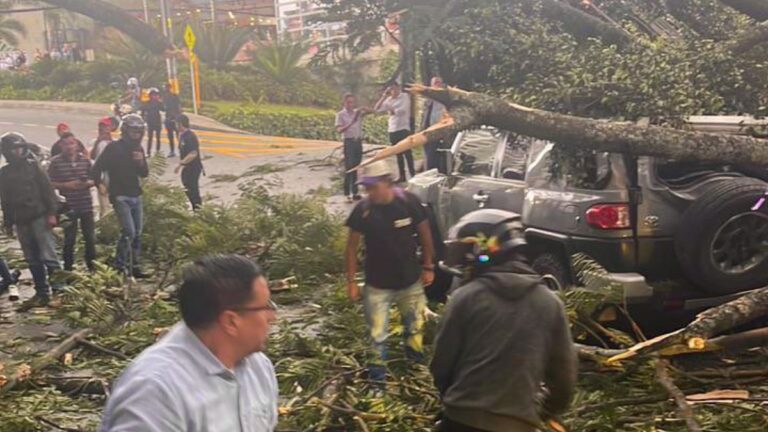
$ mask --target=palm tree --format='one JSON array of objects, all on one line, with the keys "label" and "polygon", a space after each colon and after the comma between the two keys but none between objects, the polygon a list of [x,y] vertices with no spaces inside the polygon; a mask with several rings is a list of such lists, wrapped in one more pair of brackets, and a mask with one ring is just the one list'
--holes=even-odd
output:
[{"label": "palm tree", "polygon": [[[26,36],[26,29],[22,23],[16,20],[9,18],[5,15],[0,15],[0,42],[7,43],[8,45],[17,46],[19,42],[19,36]],[[10,9],[9,3],[4,2],[0,2],[0,8],[5,9]]]},{"label": "palm tree", "polygon": [[[203,63],[216,70],[222,70],[233,61],[238,53],[246,43],[251,40],[253,33],[251,29],[247,28],[241,28],[220,24],[203,24],[198,22],[191,25],[196,36],[196,41],[195,52]],[[179,27],[176,37],[178,46],[183,46],[183,33],[184,27]]]},{"label": "palm tree", "polygon": [[106,33],[101,44],[109,55],[111,59],[116,62],[119,76],[124,81],[133,76],[137,78],[142,86],[147,86],[156,85],[164,81],[165,66],[163,58],[153,54],[151,51],[134,40],[116,31]]},{"label": "palm tree", "polygon": [[300,63],[301,59],[307,52],[303,44],[299,43],[281,42],[262,45],[255,52],[252,61],[252,65],[255,70],[273,81],[280,84],[288,84],[299,78],[303,77],[308,71]]}]

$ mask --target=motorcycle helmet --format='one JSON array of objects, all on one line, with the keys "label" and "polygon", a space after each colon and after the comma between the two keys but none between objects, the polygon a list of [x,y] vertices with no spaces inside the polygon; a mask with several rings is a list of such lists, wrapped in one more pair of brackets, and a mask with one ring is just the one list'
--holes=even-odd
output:
[{"label": "motorcycle helmet", "polygon": [[462,217],[449,231],[445,251],[445,258],[441,264],[453,269],[478,268],[486,267],[505,261],[512,251],[522,251],[527,244],[520,216],[511,212],[494,209],[482,209],[470,213]]},{"label": "motorcycle helmet", "polygon": [[141,142],[146,129],[146,125],[143,119],[138,114],[129,114],[122,118],[122,122],[120,127],[121,133],[123,138],[134,142]]},{"label": "motorcycle helmet", "polygon": [[153,87],[148,90],[149,95],[156,94],[160,94],[159,88]]},{"label": "motorcycle helmet", "polygon": [[20,147],[26,150],[28,146],[28,143],[24,135],[16,132],[9,132],[0,136],[0,152],[9,162],[18,156],[13,151]]},{"label": "motorcycle helmet", "polygon": [[130,87],[138,87],[139,83],[138,84],[138,79],[134,77],[132,77],[127,80],[127,86]]}]

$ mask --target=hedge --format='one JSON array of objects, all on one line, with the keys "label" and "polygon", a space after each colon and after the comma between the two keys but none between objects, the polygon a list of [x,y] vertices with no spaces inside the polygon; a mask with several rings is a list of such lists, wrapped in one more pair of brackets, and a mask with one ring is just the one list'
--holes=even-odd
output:
[{"label": "hedge", "polygon": [[[245,105],[229,109],[221,109],[212,115],[217,120],[233,127],[261,135],[280,136],[333,141],[341,139],[335,129],[335,114],[333,110],[267,105]],[[365,142],[376,144],[388,144],[387,121],[385,116],[368,116],[364,121],[364,128]]]}]

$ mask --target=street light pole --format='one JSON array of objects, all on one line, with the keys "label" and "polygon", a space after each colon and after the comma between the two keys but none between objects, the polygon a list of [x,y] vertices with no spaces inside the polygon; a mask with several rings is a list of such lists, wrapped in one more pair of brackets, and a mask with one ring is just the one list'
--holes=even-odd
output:
[{"label": "street light pole", "polygon": [[144,15],[144,19],[146,23],[149,23],[149,17],[148,0],[143,0],[143,7]]},{"label": "street light pole", "polygon": [[212,25],[216,23],[216,17],[215,0],[210,0],[210,9]]}]

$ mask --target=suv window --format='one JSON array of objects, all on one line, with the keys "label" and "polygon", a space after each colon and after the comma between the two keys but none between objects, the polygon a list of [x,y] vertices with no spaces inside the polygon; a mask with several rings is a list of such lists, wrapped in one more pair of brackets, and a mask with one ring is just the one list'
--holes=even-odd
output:
[{"label": "suv window", "polygon": [[507,139],[504,148],[504,152],[501,165],[500,176],[505,179],[516,180],[525,180],[528,153],[534,139],[525,136],[510,134]]},{"label": "suv window", "polygon": [[494,130],[484,129],[479,129],[465,132],[462,136],[459,148],[455,156],[455,171],[461,174],[491,176],[493,168],[494,158],[500,138],[500,134]]}]

